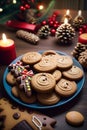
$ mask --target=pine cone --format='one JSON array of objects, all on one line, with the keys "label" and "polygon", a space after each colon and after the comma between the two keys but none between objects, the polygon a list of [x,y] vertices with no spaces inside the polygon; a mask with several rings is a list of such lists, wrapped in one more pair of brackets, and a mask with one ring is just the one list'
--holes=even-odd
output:
[{"label": "pine cone", "polygon": [[18,30],[16,33],[16,35],[17,37],[27,41],[28,42],[35,44],[37,44],[39,41],[40,40],[38,36],[32,33],[30,33],[26,31],[22,30]]},{"label": "pine cone", "polygon": [[73,56],[78,60],[78,59],[80,55],[80,53],[81,53],[87,49],[87,45],[81,43],[77,43],[77,44],[74,48],[73,52],[72,53]]},{"label": "pine cone", "polygon": [[84,52],[80,53],[80,55],[78,59],[78,60],[83,67],[87,68],[87,48]]},{"label": "pine cone", "polygon": [[81,16],[77,16],[73,21],[73,27],[77,30],[81,27],[83,27],[81,26],[85,24],[85,19]]},{"label": "pine cone", "polygon": [[43,26],[39,29],[38,34],[40,38],[47,38],[48,37],[50,33],[50,29],[48,25],[45,25]]},{"label": "pine cone", "polygon": [[72,38],[73,39],[75,35],[75,31],[70,24],[63,24],[59,26],[56,31],[56,35],[55,35],[58,41],[58,42],[63,43],[68,43],[72,42]]}]

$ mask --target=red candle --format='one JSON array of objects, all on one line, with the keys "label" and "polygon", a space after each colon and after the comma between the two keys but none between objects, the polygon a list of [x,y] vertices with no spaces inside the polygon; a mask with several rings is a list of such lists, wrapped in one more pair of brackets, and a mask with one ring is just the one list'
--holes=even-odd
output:
[{"label": "red candle", "polygon": [[9,39],[7,39],[4,33],[1,41],[0,39],[0,64],[4,64],[7,65],[11,63],[16,57],[16,54],[14,42],[13,40]]},{"label": "red candle", "polygon": [[78,39],[79,42],[85,44],[87,44],[87,33],[84,33],[80,35]]}]

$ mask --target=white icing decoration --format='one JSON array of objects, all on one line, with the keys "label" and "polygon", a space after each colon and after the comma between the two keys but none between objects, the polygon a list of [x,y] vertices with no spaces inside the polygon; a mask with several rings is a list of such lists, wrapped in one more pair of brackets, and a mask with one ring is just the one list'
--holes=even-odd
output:
[{"label": "white icing decoration", "polygon": [[32,119],[32,121],[39,130],[42,130],[42,122],[35,116],[33,116]]}]

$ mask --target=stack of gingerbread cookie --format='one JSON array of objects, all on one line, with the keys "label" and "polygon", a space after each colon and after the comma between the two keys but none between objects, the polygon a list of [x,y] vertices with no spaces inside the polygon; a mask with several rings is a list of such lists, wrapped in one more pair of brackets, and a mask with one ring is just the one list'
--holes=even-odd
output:
[{"label": "stack of gingerbread cookie", "polygon": [[74,64],[74,63],[71,57],[67,55],[62,55],[53,50],[48,50],[41,53],[37,52],[29,52],[23,55],[18,62],[9,65],[8,70],[9,68],[9,71],[6,77],[7,82],[12,85],[12,94],[21,100],[26,103],[32,103],[37,102],[44,105],[52,105],[58,103],[62,98],[71,97],[77,90],[78,89],[76,81],[77,83],[83,76],[83,70]]}]

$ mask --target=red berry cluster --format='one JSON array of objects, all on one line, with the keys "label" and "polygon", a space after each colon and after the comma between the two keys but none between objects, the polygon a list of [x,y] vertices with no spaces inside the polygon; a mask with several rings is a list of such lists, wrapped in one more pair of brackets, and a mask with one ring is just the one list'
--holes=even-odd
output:
[{"label": "red berry cluster", "polygon": [[30,5],[28,4],[24,4],[26,5],[21,5],[20,8],[21,11],[25,11],[25,10],[30,8]]},{"label": "red berry cluster", "polygon": [[79,27],[79,35],[84,34],[82,33],[87,33],[87,25],[83,25],[80,29]]},{"label": "red berry cluster", "polygon": [[48,19],[43,21],[41,24],[42,26],[47,25],[49,25],[50,29],[50,34],[53,36],[55,36],[56,29],[60,26],[60,24],[57,20],[57,17],[59,13],[56,11],[54,12],[53,12],[52,16],[48,18]]}]

